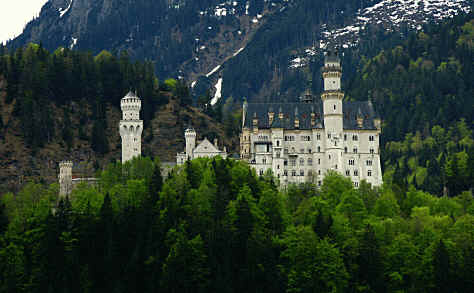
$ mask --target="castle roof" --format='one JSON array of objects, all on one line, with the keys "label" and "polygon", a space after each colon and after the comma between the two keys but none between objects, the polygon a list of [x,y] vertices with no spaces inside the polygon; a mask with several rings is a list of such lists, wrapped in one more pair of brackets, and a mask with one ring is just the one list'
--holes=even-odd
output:
[{"label": "castle roof", "polygon": [[[252,128],[255,117],[258,121],[257,125],[259,129],[277,128],[290,129],[295,129],[295,118],[299,119],[299,129],[303,130],[316,129],[320,129],[324,128],[324,117],[322,100],[320,99],[312,103],[248,103],[246,114],[244,127]],[[375,130],[374,121],[378,116],[370,102],[364,101],[363,102],[343,101],[343,128],[347,130],[355,130],[359,129],[370,130]],[[270,126],[268,113],[273,111],[269,109],[280,109],[274,115],[273,121]],[[363,116],[363,123],[361,129],[357,123],[357,116]],[[315,121],[314,126],[311,125],[312,114],[313,112]],[[282,112],[284,118],[280,119],[280,111]]]},{"label": "castle roof", "polygon": [[121,99],[135,98],[139,98],[136,93],[135,93],[131,91],[130,91]]}]

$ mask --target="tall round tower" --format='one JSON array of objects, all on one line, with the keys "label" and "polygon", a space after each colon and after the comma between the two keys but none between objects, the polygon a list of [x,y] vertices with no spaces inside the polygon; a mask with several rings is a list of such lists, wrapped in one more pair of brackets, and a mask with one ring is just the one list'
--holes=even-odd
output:
[{"label": "tall round tower", "polygon": [[344,95],[341,89],[341,84],[342,70],[338,53],[334,50],[329,50],[325,56],[323,72],[324,86],[324,91],[320,97],[323,101],[324,125],[326,136],[326,160],[328,169],[341,170],[342,164],[342,143],[341,138],[343,134],[343,104],[342,102]]},{"label": "tall round tower", "polygon": [[186,151],[186,158],[189,159],[193,159],[193,150],[195,149],[196,145],[196,134],[195,130],[191,127],[188,127],[185,131]]},{"label": "tall round tower", "polygon": [[140,118],[139,114],[141,107],[141,101],[139,97],[135,93],[129,92],[121,101],[122,119],[119,124],[119,126],[122,144],[122,164],[130,160],[134,157],[141,155],[141,136],[143,128],[143,122]]},{"label": "tall round tower", "polygon": [[73,165],[72,161],[61,161],[59,164],[59,176],[58,176],[60,187],[59,195],[61,196],[65,196],[70,194],[72,190],[72,169]]}]

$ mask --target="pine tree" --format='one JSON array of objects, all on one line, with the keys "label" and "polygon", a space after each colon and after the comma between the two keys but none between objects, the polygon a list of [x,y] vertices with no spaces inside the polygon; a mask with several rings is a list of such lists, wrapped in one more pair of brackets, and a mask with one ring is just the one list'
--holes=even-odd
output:
[{"label": "pine tree", "polygon": [[433,269],[434,287],[434,291],[439,293],[450,292],[451,290],[451,267],[449,258],[449,254],[443,240],[440,240],[435,250],[433,257]]},{"label": "pine tree", "polygon": [[163,179],[161,173],[161,168],[159,164],[156,164],[154,170],[153,169],[153,174],[149,184],[148,191],[149,189],[149,195],[152,200],[152,204],[153,204],[157,201],[159,196],[158,194],[161,190],[163,185]]},{"label": "pine tree", "polygon": [[383,261],[378,242],[375,236],[375,232],[371,225],[367,225],[360,241],[359,255],[357,261],[359,266],[358,279],[360,285],[367,287],[367,292],[385,292],[384,270]]}]

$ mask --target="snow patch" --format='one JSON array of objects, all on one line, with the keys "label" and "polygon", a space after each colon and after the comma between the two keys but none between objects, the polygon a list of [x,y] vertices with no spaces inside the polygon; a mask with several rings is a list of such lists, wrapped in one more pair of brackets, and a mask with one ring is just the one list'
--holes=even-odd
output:
[{"label": "snow patch", "polygon": [[220,69],[221,65],[219,65],[217,66],[207,74],[206,73],[206,77],[210,77],[210,76]]},{"label": "snow patch", "polygon": [[59,8],[58,11],[60,15],[60,18],[62,18],[66,12],[67,13],[70,9],[72,5],[73,1],[74,0],[71,0],[68,6],[68,7],[63,10],[62,8]]},{"label": "snow patch", "polygon": [[217,82],[215,86],[216,90],[216,92],[210,103],[212,106],[216,104],[221,97],[222,96],[221,94],[223,78],[221,77],[220,77]]},{"label": "snow patch", "polygon": [[72,37],[72,42],[70,46],[71,51],[77,43],[77,40],[79,39]]},{"label": "snow patch", "polygon": [[191,84],[191,88],[194,88],[197,82],[198,81],[193,81]]},{"label": "snow patch", "polygon": [[243,47],[241,48],[233,54],[233,57],[237,56],[239,53],[243,51],[245,47]]}]

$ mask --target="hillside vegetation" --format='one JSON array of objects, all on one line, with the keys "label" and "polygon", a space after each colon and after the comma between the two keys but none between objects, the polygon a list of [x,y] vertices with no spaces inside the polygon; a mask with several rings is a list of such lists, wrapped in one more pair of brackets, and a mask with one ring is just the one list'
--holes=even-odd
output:
[{"label": "hillside vegetation", "polygon": [[472,188],[474,183],[474,142],[473,138],[474,108],[474,45],[474,21],[471,15],[458,17],[441,25],[429,26],[426,31],[413,34],[405,41],[391,49],[383,50],[373,58],[364,60],[359,71],[349,83],[347,94],[352,99],[363,100],[372,99],[384,120],[382,134],[382,157],[386,179],[392,178],[405,191],[410,183],[434,194],[440,195],[446,193],[452,196]]},{"label": "hillside vegetation", "polygon": [[163,182],[159,170],[159,163],[141,157],[125,164],[112,164],[100,173],[101,183],[97,189],[83,185],[74,191],[70,198],[57,199],[58,185],[28,184],[18,195],[7,194],[2,197],[0,207],[0,292],[309,292],[471,292],[473,287],[474,200],[470,191],[453,198],[436,196],[411,188],[400,197],[390,184],[376,190],[363,182],[357,191],[349,179],[336,174],[326,176],[321,190],[312,185],[292,186],[285,190],[278,190],[272,174],[257,177],[247,164],[229,159],[199,159],[190,161],[175,171]]},{"label": "hillside vegetation", "polygon": [[118,56],[104,50],[96,56],[89,53],[60,48],[51,53],[40,45],[32,44],[11,52],[0,46],[0,191],[10,191],[30,180],[50,182],[57,180],[57,163],[64,159],[71,159],[83,165],[75,169],[87,176],[93,176],[94,171],[110,162],[120,158],[120,138],[118,130],[118,123],[121,118],[120,107],[120,99],[130,90],[136,91],[142,100],[141,116],[145,124],[143,154],[151,156],[158,156],[164,161],[174,161],[176,152],[184,149],[184,131],[191,123],[197,130],[200,138],[206,136],[211,140],[216,137],[229,148],[237,144],[236,135],[223,130],[227,128],[192,106],[188,88],[184,83],[171,79],[159,83],[154,73],[152,64],[148,62],[132,62],[124,52]]}]

